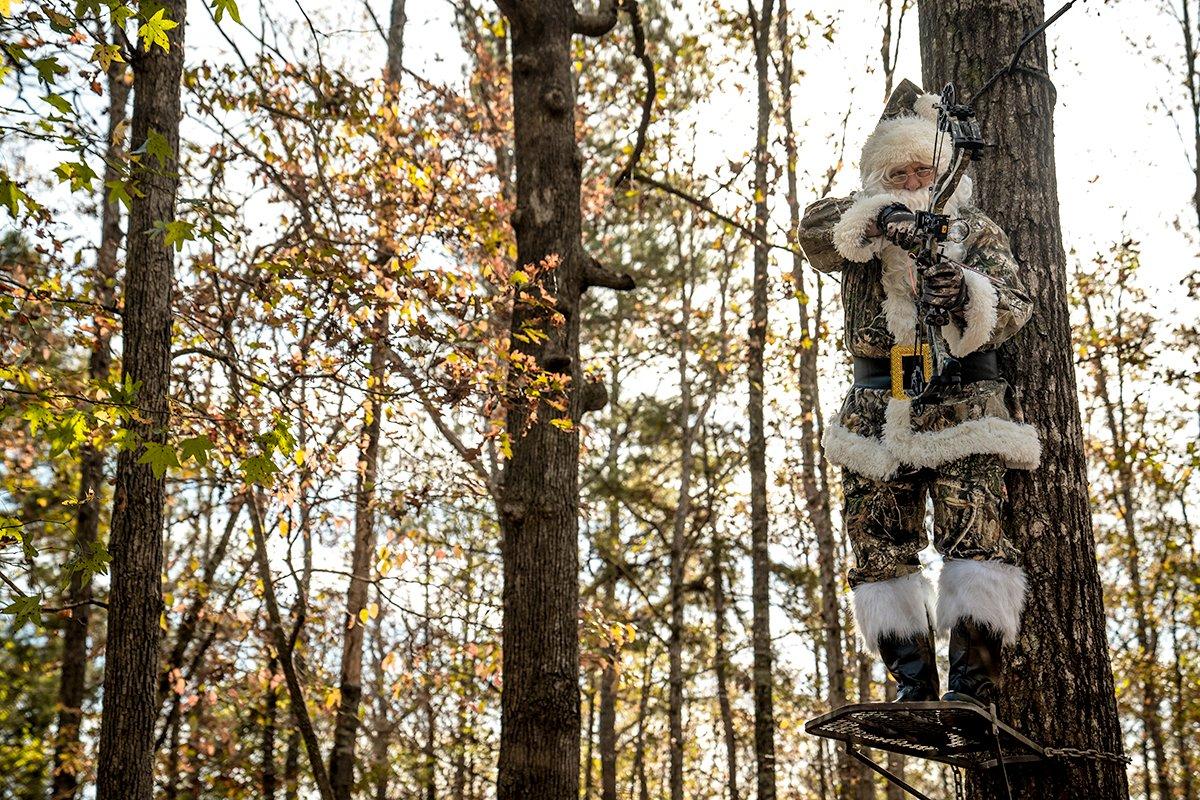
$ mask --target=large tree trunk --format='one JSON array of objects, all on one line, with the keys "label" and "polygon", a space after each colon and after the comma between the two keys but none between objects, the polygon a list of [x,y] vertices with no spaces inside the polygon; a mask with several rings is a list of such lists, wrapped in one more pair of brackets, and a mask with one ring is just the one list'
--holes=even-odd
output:
[{"label": "large tree trunk", "polygon": [[[585,407],[579,359],[579,305],[585,282],[585,258],[581,238],[580,175],[583,157],[576,144],[572,34],[603,35],[616,22],[615,4],[604,1],[597,17],[578,15],[570,0],[501,0],[500,5],[512,25],[513,107],[517,206],[512,219],[520,268],[536,272],[536,287],[551,295],[565,323],[555,328],[526,288],[513,302],[512,348],[519,357],[569,377],[566,416],[576,424],[563,431],[550,422],[563,415],[542,400],[533,421],[523,398],[514,398],[506,419],[512,454],[504,469],[499,502],[503,543],[503,681],[497,800],[576,800],[579,790],[580,726],[578,606],[578,422]],[[540,329],[548,338],[544,342],[521,333],[527,327]]]},{"label": "large tree trunk", "polygon": [[[90,577],[75,571],[69,582],[67,601],[72,610],[64,625],[59,696],[59,715],[54,754],[54,769],[51,791],[52,800],[73,800],[79,787],[75,769],[80,759],[79,731],[86,685],[87,650],[92,584]],[[76,518],[76,552],[86,556],[98,540],[104,463],[104,453],[85,441],[80,450],[80,485]],[[105,201],[103,187],[99,198],[102,208],[100,245],[96,253],[95,301],[109,308],[115,304],[115,279],[117,271],[117,254],[122,238],[119,203]],[[124,151],[124,140],[118,133],[126,122],[129,88],[124,79],[125,65],[113,61],[107,73],[109,101],[105,157],[104,182],[106,186],[120,177],[117,168]],[[107,379],[112,363],[110,347],[111,332],[108,311],[94,317],[95,332],[88,364],[88,378],[95,383]]]},{"label": "large tree trunk", "polygon": [[772,650],[770,628],[770,575],[765,428],[764,423],[764,353],[767,333],[768,265],[767,225],[769,216],[768,199],[770,188],[767,181],[768,145],[771,110],[769,84],[769,54],[774,0],[762,0],[754,37],[758,100],[757,131],[755,150],[755,232],[752,313],[748,345],[749,433],[748,450],[751,504],[753,684],[754,688],[756,775],[758,800],[775,800],[775,763]]},{"label": "large tree trunk", "polygon": [[[109,550],[112,555],[102,717],[97,768],[97,797],[101,800],[153,800],[153,734],[158,712],[157,697],[159,622],[163,607],[161,585],[163,550],[164,480],[154,475],[151,465],[138,463],[143,446],[121,451],[117,465]],[[141,191],[134,194],[130,209],[123,316],[122,380],[140,384],[133,402],[138,414],[124,425],[136,442],[164,444],[170,426],[168,405],[174,253],[154,225],[174,220],[178,175],[180,100],[186,5],[185,0],[166,0],[161,6],[178,25],[168,33],[169,52],[156,47],[138,54],[134,67],[132,141],[140,147],[152,131],[164,137],[172,155],[163,163],[145,153],[132,174]]]},{"label": "large tree trunk", "polygon": [[[1042,465],[1038,470],[1009,472],[1010,511],[1005,533],[1022,549],[1030,584],[1021,638],[1009,664],[999,713],[1035,740],[1052,747],[1075,746],[1119,755],[1122,749],[1088,501],[1088,487],[1073,363],[1053,145],[1054,88],[1045,73],[1047,62],[1044,38],[1040,37],[1023,55],[1029,69],[1005,77],[978,109],[985,136],[998,145],[977,168],[980,205],[1008,232],[1036,308],[1032,320],[1001,352],[1002,368],[1028,421],[1038,429],[1042,442]],[[1010,56],[1020,38],[1044,19],[1041,0],[961,0],[955,3],[920,0],[919,9],[924,83],[934,89],[952,78],[967,96]],[[1014,796],[1046,800],[1086,797],[1102,800],[1129,797],[1125,774],[1120,762],[1075,760],[1040,769],[1014,771]],[[996,797],[997,788],[974,784],[975,797]]]}]

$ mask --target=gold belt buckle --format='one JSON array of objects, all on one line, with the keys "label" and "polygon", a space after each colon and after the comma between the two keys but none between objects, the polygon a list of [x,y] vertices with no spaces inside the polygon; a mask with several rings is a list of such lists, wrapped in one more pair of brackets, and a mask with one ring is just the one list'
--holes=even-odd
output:
[{"label": "gold belt buckle", "polygon": [[[912,399],[905,391],[903,386],[904,378],[904,369],[903,358],[917,356],[917,349],[912,345],[900,344],[892,347],[890,353],[892,397],[902,400]],[[932,378],[932,353],[929,343],[923,343],[920,352],[922,359],[923,374],[927,382]]]}]

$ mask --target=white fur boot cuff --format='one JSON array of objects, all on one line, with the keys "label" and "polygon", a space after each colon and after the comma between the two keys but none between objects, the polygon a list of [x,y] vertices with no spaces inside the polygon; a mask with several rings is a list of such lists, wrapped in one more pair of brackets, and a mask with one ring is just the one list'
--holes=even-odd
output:
[{"label": "white fur boot cuff", "polygon": [[854,616],[859,637],[865,649],[874,654],[878,655],[878,643],[883,636],[891,635],[903,638],[929,631],[932,618],[933,585],[921,571],[890,580],[860,584],[852,592]]},{"label": "white fur boot cuff", "polygon": [[994,561],[979,561],[967,559],[948,559],[944,562],[939,583],[937,603],[938,632],[947,633],[959,619],[969,618],[977,623],[989,626],[1001,635],[1006,646],[1014,644],[1017,638],[1024,606],[1027,581],[1024,571],[1019,567]]}]

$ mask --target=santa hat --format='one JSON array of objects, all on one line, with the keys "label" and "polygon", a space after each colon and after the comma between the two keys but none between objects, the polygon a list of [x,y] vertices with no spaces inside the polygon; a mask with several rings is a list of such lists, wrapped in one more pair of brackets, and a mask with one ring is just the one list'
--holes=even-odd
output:
[{"label": "santa hat", "polygon": [[902,166],[911,162],[921,162],[937,166],[940,171],[946,167],[953,149],[947,146],[939,155],[938,163],[934,164],[934,147],[937,130],[937,110],[935,106],[941,99],[937,94],[925,93],[909,80],[903,80],[891,94],[876,128],[864,144],[860,160],[860,172],[864,187],[889,167]]}]

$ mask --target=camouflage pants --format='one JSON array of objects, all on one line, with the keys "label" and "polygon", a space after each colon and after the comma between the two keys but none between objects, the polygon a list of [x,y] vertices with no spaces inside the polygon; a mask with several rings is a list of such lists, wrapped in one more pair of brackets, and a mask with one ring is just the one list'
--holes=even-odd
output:
[{"label": "camouflage pants", "polygon": [[932,496],[934,509],[933,535],[935,548],[946,558],[1000,561],[1011,564],[1018,563],[1019,551],[1003,536],[1002,517],[1006,496],[1004,477],[1006,468],[1001,458],[990,454],[976,454],[928,469],[902,474],[887,481],[878,481],[844,468],[845,526],[856,561],[848,576],[851,586],[901,577],[920,570],[918,554],[926,545],[925,517],[927,493]]}]

